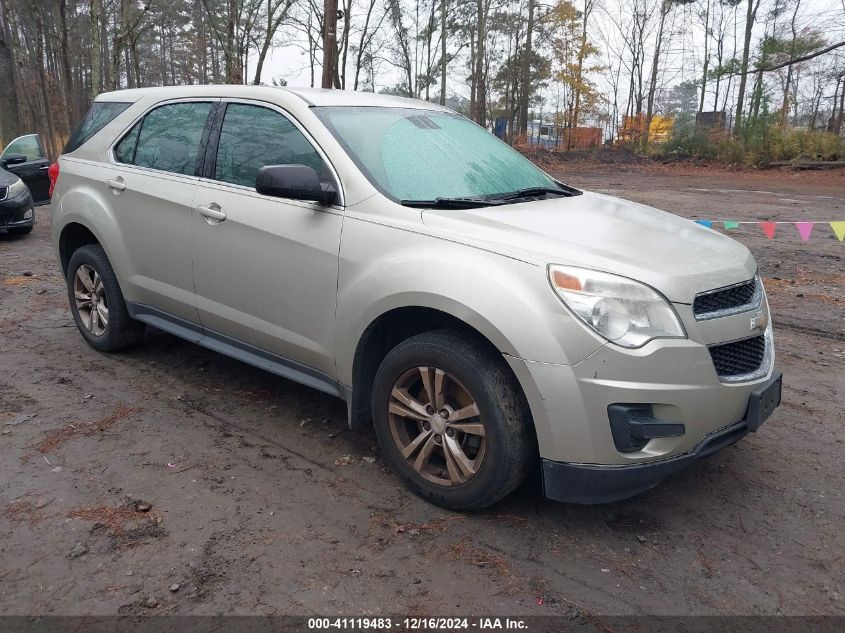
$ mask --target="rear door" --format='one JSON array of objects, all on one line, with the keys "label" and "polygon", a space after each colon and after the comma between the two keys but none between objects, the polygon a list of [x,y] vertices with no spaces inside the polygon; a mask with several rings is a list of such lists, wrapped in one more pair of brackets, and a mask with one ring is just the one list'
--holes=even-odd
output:
[{"label": "rear door", "polygon": [[294,361],[333,377],[336,373],[333,348],[339,248],[343,215],[342,206],[324,207],[317,203],[261,195],[254,190],[257,172],[262,165],[305,164],[315,168],[324,180],[338,182],[325,158],[300,125],[279,108],[265,104],[224,100],[210,142],[205,174],[197,190],[192,218],[192,249],[198,312],[206,329]]},{"label": "rear door", "polygon": [[219,99],[187,99],[158,104],[133,125],[112,148],[112,164],[99,164],[93,176],[100,181],[98,185],[113,194],[104,197],[111,209],[123,241],[126,269],[121,272],[124,293],[136,312],[154,316],[174,317],[198,325],[190,247],[190,214],[212,114]]},{"label": "rear door", "polygon": [[[49,203],[50,199],[49,192],[50,185],[48,171],[50,163],[38,134],[31,134],[14,139],[4,150],[0,158],[0,166],[4,166],[6,170],[20,177],[27,185],[31,193],[33,200],[36,205]],[[26,161],[17,163],[2,165],[15,155],[23,156]]]}]

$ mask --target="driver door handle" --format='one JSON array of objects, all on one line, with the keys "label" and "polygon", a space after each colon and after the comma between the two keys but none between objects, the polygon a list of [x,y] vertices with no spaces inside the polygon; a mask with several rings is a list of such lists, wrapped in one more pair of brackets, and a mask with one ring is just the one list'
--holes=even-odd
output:
[{"label": "driver door handle", "polygon": [[227,216],[220,206],[215,203],[211,203],[209,206],[199,205],[196,206],[196,211],[201,215],[207,218],[219,221],[224,221]]}]

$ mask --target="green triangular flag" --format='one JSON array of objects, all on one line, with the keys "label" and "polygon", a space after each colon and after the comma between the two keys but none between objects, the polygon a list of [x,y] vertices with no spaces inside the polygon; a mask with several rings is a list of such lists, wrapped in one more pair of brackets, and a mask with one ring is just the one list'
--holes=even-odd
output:
[{"label": "green triangular flag", "polygon": [[835,222],[831,222],[829,223],[834,233],[840,242],[845,238],[845,221],[837,221]]},{"label": "green triangular flag", "polygon": [[723,222],[725,230],[735,229],[739,227],[741,222],[737,221],[725,221]]}]

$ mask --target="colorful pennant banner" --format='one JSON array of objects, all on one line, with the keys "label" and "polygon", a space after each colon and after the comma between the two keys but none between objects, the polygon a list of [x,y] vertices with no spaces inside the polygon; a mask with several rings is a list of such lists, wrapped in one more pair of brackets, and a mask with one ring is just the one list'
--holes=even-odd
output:
[{"label": "colorful pennant banner", "polygon": [[768,239],[773,239],[778,225],[792,225],[797,229],[802,241],[808,241],[813,231],[815,225],[829,225],[837,239],[841,241],[845,240],[845,221],[747,221],[725,220],[696,220],[696,223],[708,228],[716,228],[718,224],[723,226],[725,230],[733,230],[738,228],[742,225],[758,225]]}]

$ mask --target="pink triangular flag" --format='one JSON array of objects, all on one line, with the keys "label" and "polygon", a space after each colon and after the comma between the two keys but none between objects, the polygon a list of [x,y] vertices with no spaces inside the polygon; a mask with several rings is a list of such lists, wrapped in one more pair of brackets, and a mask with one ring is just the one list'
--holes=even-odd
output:
[{"label": "pink triangular flag", "polygon": [[759,222],[759,225],[768,239],[773,239],[777,225],[775,222]]},{"label": "pink triangular flag", "polygon": [[815,222],[794,222],[795,225],[803,241],[807,241],[809,238]]}]

